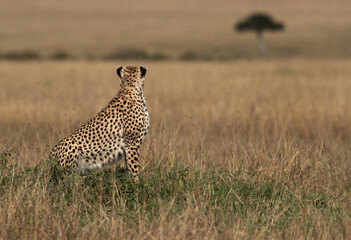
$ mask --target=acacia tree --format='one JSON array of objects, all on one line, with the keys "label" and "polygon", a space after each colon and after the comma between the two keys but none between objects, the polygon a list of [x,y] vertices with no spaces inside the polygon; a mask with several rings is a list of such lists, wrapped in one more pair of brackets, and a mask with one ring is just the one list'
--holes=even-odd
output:
[{"label": "acacia tree", "polygon": [[282,31],[284,28],[284,24],[279,22],[274,21],[268,14],[260,13],[254,13],[243,20],[239,22],[235,25],[235,29],[239,32],[251,31],[256,32],[257,37],[259,45],[259,48],[262,56],[267,57],[267,52],[268,54],[267,47],[265,41],[263,37],[263,32],[266,31]]}]

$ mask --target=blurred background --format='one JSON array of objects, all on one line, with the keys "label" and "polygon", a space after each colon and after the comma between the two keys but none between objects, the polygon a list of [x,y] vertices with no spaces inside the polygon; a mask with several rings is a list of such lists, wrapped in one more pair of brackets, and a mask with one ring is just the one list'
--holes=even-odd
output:
[{"label": "blurred background", "polygon": [[30,1],[20,0],[2,0],[0,10],[0,55],[2,59],[107,59],[167,60],[171,59],[190,60],[226,60],[259,58],[260,54],[256,37],[254,32],[237,32],[234,25],[256,12],[268,14],[275,20],[284,24],[284,31],[263,32],[270,58],[304,57],[309,58],[349,58],[351,54],[351,0],[299,0],[293,1],[283,0],[236,0],[194,0],[190,1],[180,0],[118,1],[106,0],[102,1],[82,0],[69,1],[37,0]]}]

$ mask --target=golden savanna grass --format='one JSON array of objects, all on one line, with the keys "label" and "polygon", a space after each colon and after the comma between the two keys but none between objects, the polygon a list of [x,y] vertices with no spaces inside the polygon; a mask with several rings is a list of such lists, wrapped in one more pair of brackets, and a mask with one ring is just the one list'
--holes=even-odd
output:
[{"label": "golden savanna grass", "polygon": [[259,56],[256,38],[253,33],[242,34],[233,31],[234,24],[253,12],[263,12],[271,14],[277,21],[285,22],[286,30],[282,32],[265,34],[271,56],[286,56],[329,57],[336,58],[351,56],[350,40],[351,14],[351,2],[347,0],[335,0],[331,1],[321,0],[266,0],[262,1],[252,0],[194,0],[190,1],[152,0],[146,2],[134,1],[116,1],[112,0],[94,1],[77,0],[73,2],[68,0],[58,1],[36,0],[34,4],[24,0],[2,0],[0,11],[0,36],[1,44],[0,53],[25,50],[31,50],[47,57],[59,50],[63,50],[74,56],[80,57],[93,56],[99,57],[117,50],[123,50],[127,48],[140,49],[149,52],[162,52],[174,57],[177,57],[186,51],[192,50],[196,53],[225,58],[250,58]]},{"label": "golden savanna grass", "polygon": [[[351,231],[350,173],[351,149],[351,62],[347,60],[331,61],[294,59],[281,61],[242,61],[226,63],[204,62],[188,63],[168,62],[147,64],[148,70],[145,86],[146,99],[151,117],[151,129],[141,153],[142,178],[146,185],[130,192],[119,181],[112,177],[106,180],[117,193],[115,197],[109,195],[105,198],[103,184],[108,172],[84,178],[69,175],[55,185],[50,185],[50,172],[45,167],[48,151],[54,144],[97,113],[119,89],[119,82],[115,73],[116,66],[136,63],[107,62],[1,62],[0,69],[0,148],[3,164],[0,179],[0,237],[4,239],[13,238],[65,238],[92,239],[115,238],[142,239],[218,239],[267,238],[320,239],[349,238]],[[154,195],[155,208],[135,207],[131,213],[127,208],[142,195],[132,201],[122,194],[130,194],[157,186],[155,168],[166,174],[183,167],[188,168],[185,172],[180,171],[178,178],[161,179],[162,184],[175,183],[176,188],[168,192],[169,202],[161,190]],[[87,193],[94,187],[86,188],[84,182],[98,180],[96,195]],[[222,196],[222,190],[215,187],[219,184],[228,191]],[[13,149],[11,156],[3,154]],[[89,198],[96,196],[97,204]]]}]

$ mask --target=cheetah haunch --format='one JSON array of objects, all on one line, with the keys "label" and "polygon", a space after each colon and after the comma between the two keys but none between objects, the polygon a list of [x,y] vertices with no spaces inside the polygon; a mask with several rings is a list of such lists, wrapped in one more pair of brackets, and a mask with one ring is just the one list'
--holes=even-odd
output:
[{"label": "cheetah haunch", "polygon": [[146,72],[146,67],[127,66],[125,67],[118,67],[116,71],[120,79],[121,85],[120,89],[116,96],[111,100],[107,106],[103,109],[93,118],[84,124],[71,135],[60,141],[52,150],[49,155],[52,158],[56,159],[61,166],[71,166],[79,171],[81,175],[86,175],[105,166],[116,163],[124,158],[128,169],[136,181],[138,180],[139,160],[139,153],[140,147],[148,132],[150,120],[146,105],[144,94],[144,79]]}]

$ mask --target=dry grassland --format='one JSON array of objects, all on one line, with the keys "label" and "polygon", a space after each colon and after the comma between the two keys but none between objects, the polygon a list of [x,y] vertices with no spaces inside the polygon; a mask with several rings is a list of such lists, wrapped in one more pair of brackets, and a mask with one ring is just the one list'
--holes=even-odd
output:
[{"label": "dry grassland", "polygon": [[[0,181],[0,239],[20,238],[101,239],[107,238],[148,239],[236,239],[244,238],[339,239],[351,237],[351,179],[351,72],[351,61],[309,61],[296,59],[288,61],[242,61],[227,63],[177,63],[148,63],[148,72],[145,84],[145,92],[152,123],[149,136],[142,148],[142,184],[137,186],[118,170],[102,171],[85,178],[74,175],[60,176],[53,180],[45,162],[49,149],[59,140],[98,112],[118,90],[119,83],[115,73],[116,66],[130,63],[76,62],[30,62],[24,63],[0,62],[0,150],[1,154]],[[11,150],[13,154],[9,157],[5,153]]]},{"label": "dry grassland", "polygon": [[351,57],[351,36],[350,32],[351,22],[351,1],[347,0],[294,0],[244,0],[237,1],[227,0],[197,0],[187,1],[151,0],[146,2],[136,1],[116,1],[112,0],[94,1],[77,0],[73,1],[64,0],[60,1],[37,0],[33,3],[25,0],[3,0],[0,9],[0,52],[31,50],[47,56],[61,49],[81,58],[90,55],[99,57],[114,51],[129,48],[146,50],[151,52],[158,51],[177,57],[185,51],[193,50],[198,53],[213,55],[214,57],[247,58],[259,56],[256,39],[253,33],[241,34],[233,32],[233,24],[255,11],[269,12],[276,20],[284,22],[286,26],[286,31],[274,34],[268,33],[266,37],[272,56],[339,57]]}]

